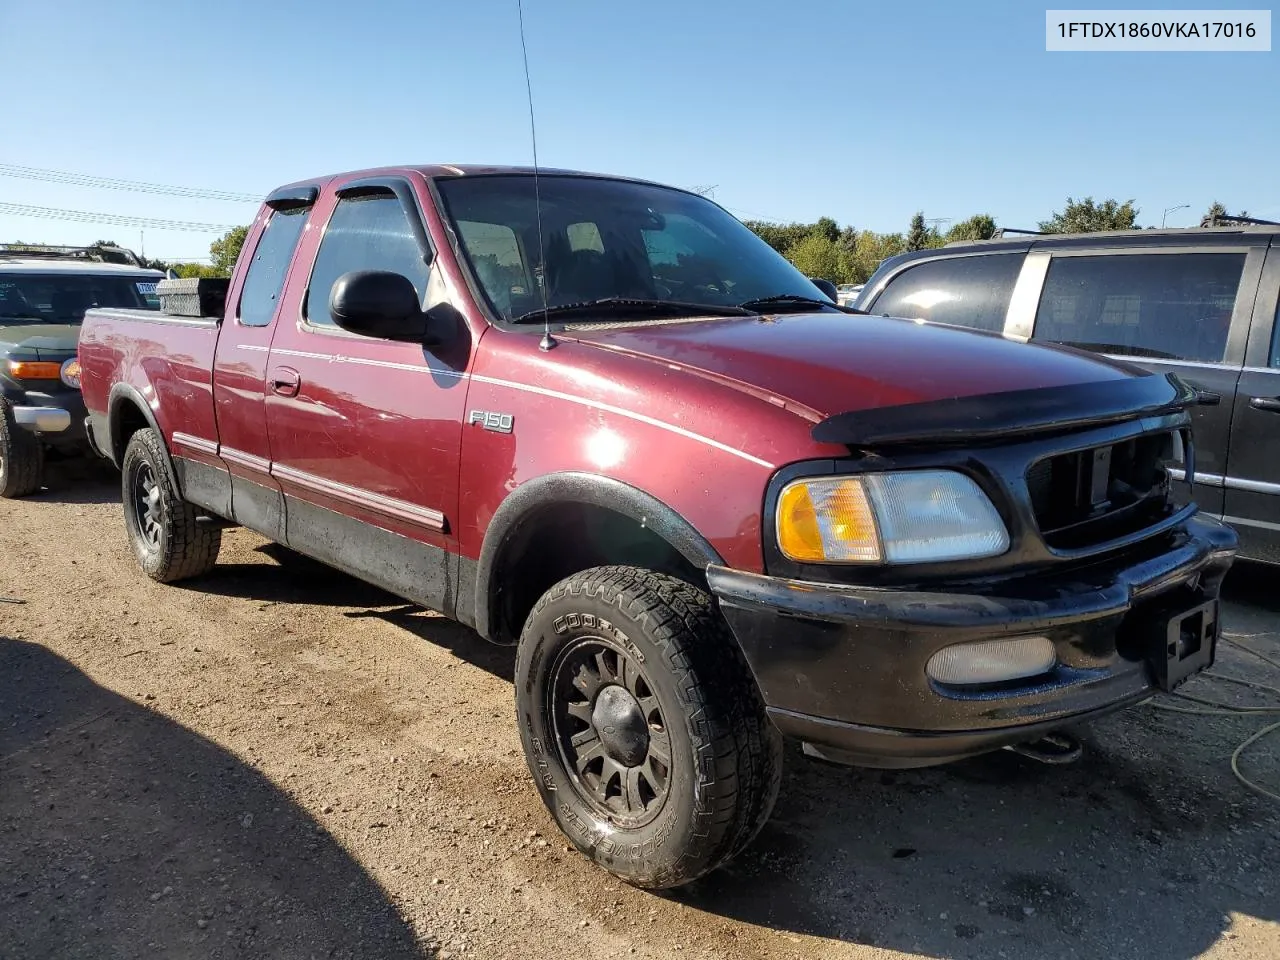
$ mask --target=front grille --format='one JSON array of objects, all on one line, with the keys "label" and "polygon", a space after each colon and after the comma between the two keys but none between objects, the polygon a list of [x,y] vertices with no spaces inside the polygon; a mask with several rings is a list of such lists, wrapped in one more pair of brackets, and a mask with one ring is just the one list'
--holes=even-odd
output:
[{"label": "front grille", "polygon": [[1069,550],[1083,548],[1135,533],[1164,519],[1170,512],[1170,479],[1166,465],[1174,456],[1175,446],[1174,433],[1152,433],[1114,444],[1047,457],[1032,464],[1025,477],[1039,530],[1049,548]]}]

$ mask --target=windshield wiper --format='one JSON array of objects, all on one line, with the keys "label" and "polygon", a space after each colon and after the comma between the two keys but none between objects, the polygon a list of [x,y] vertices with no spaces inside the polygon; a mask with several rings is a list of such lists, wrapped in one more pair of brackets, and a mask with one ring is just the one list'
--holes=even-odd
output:
[{"label": "windshield wiper", "polygon": [[747,309],[756,309],[780,306],[788,306],[809,307],[814,306],[834,308],[846,313],[861,314],[866,312],[850,307],[844,306],[824,299],[812,298],[801,295],[789,294],[780,294],[772,296],[757,298],[742,302],[737,306]]},{"label": "windshield wiper", "polygon": [[740,306],[705,304],[672,300],[610,297],[587,301],[557,305],[532,310],[513,318],[511,323],[526,323],[540,321],[545,317],[558,317],[575,314],[610,313],[657,313],[672,316],[744,316],[753,315],[753,311]]}]

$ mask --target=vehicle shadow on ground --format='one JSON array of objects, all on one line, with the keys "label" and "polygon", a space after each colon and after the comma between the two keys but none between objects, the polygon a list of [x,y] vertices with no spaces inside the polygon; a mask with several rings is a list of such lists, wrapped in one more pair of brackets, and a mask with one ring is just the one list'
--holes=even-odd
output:
[{"label": "vehicle shadow on ground", "polygon": [[0,954],[15,960],[122,956],[422,957],[411,929],[374,879],[300,807],[249,764],[184,727],[102,687],[42,646],[0,637]]},{"label": "vehicle shadow on ground", "polygon": [[[1234,939],[1232,914],[1280,922],[1280,806],[1248,792],[1230,773],[1229,759],[1235,746],[1264,725],[1265,719],[1174,714],[1144,704],[1083,729],[1084,757],[1072,766],[1047,767],[1005,751],[934,769],[899,771],[851,770],[808,761],[790,744],[785,779],[776,813],[755,843],[732,864],[674,896],[690,906],[771,928],[938,957],[1128,957],[1173,960],[1195,957],[1222,939]],[[1280,788],[1280,750],[1257,750],[1245,765],[1256,780]],[[1280,675],[1263,675],[1240,653],[1227,649],[1219,664],[1276,686]],[[1195,681],[1197,695],[1229,700],[1226,685],[1206,677]],[[1255,928],[1250,942],[1266,940]]]},{"label": "vehicle shadow on ground", "polygon": [[403,605],[403,600],[373,585],[274,543],[268,542],[254,548],[254,552],[271,559],[275,563],[252,563],[218,562],[209,573],[197,578],[179,582],[176,586],[197,592],[267,602],[327,606],[382,607]]},{"label": "vehicle shadow on ground", "polygon": [[119,503],[121,498],[119,477],[109,465],[83,464],[77,461],[49,463],[46,467],[45,484],[41,490],[24,498],[29,501],[53,504],[98,504]]},{"label": "vehicle shadow on ground", "polygon": [[277,563],[219,563],[206,576],[176,584],[199,592],[250,599],[271,603],[289,603],[362,608],[343,612],[349,619],[378,619],[404,630],[423,640],[448,650],[469,663],[509,683],[513,680],[514,648],[491,644],[468,627],[435,614],[347,574],[274,543],[265,543],[254,550]]},{"label": "vehicle shadow on ground", "polygon": [[509,683],[514,681],[515,647],[495,644],[487,641],[472,629],[411,604],[405,604],[392,610],[351,611],[343,615],[352,618],[375,618],[385,621],[411,633],[425,641],[448,650],[465,661]]},{"label": "vehicle shadow on ground", "polygon": [[[1229,604],[1239,604],[1252,609],[1248,612],[1265,615],[1280,614],[1280,591],[1276,588],[1280,579],[1280,569],[1255,563],[1237,562],[1232,568],[1223,584],[1223,600]],[[1280,624],[1273,621],[1268,625],[1272,631],[1280,631]]]}]

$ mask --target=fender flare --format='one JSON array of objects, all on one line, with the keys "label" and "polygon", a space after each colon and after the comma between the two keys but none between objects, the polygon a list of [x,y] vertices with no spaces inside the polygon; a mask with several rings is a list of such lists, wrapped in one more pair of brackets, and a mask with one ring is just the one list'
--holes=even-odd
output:
[{"label": "fender flare", "polygon": [[601,507],[630,518],[658,535],[698,570],[703,571],[710,565],[723,565],[724,561],[707,540],[677,511],[645,491],[616,479],[584,472],[559,472],[541,476],[521,484],[504,499],[492,517],[485,532],[475,574],[475,628],[484,638],[495,639],[496,592],[491,590],[494,576],[511,536],[522,523],[544,507],[569,502]]},{"label": "fender flare", "polygon": [[[171,460],[167,439],[157,423],[154,413],[150,405],[136,388],[129,384],[121,382],[114,385],[109,392],[107,418],[109,451],[112,461],[119,467],[124,452],[120,434],[121,408],[126,401],[137,407],[150,427],[156,431],[166,451],[166,457]],[[172,471],[171,462],[169,466]]]}]

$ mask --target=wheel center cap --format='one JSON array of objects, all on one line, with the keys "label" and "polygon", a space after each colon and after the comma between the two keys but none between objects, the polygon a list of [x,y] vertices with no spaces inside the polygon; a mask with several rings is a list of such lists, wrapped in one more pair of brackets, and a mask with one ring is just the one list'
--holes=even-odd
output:
[{"label": "wheel center cap", "polygon": [[649,745],[648,724],[635,697],[624,686],[610,685],[599,691],[592,712],[592,723],[607,754],[613,759],[624,766],[631,767],[639,765],[647,755]]}]

